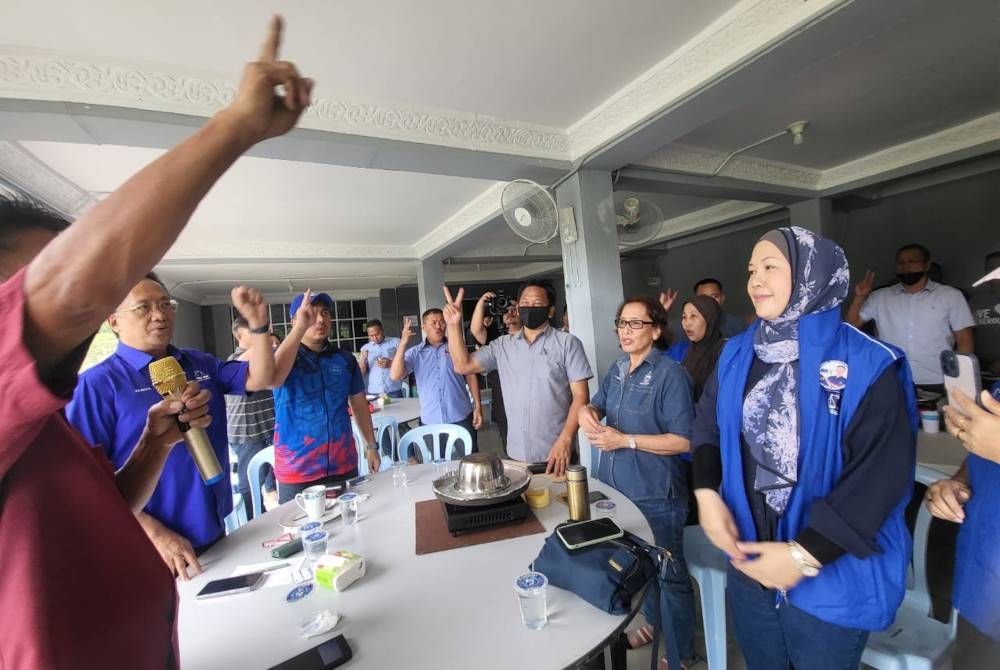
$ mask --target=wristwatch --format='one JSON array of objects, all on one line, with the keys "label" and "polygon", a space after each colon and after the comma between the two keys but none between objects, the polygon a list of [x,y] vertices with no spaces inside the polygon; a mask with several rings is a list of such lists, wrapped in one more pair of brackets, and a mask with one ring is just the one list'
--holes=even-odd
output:
[{"label": "wristwatch", "polygon": [[379,448],[378,447],[375,443],[371,443],[366,445],[366,449],[369,450],[376,450]]},{"label": "wristwatch", "polygon": [[259,327],[255,328],[249,328],[249,332],[252,334],[265,334],[269,333],[271,326],[270,320],[263,325]]},{"label": "wristwatch", "polygon": [[819,574],[821,566],[816,565],[812,563],[807,559],[801,546],[797,542],[791,541],[787,543],[789,548],[790,554],[797,567],[804,576],[809,577],[815,577]]},{"label": "wristwatch", "polygon": [[628,448],[633,450],[637,449],[637,443],[635,435],[628,435]]}]

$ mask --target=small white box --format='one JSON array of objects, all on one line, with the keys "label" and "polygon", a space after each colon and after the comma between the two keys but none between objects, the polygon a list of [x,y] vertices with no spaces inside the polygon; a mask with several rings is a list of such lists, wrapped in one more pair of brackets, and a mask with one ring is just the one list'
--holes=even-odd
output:
[{"label": "small white box", "polygon": [[366,574],[366,562],[364,558],[356,554],[342,550],[338,551],[324,555],[317,561],[314,571],[315,580],[319,584],[328,588],[332,588],[337,591],[342,591],[354,582]]}]

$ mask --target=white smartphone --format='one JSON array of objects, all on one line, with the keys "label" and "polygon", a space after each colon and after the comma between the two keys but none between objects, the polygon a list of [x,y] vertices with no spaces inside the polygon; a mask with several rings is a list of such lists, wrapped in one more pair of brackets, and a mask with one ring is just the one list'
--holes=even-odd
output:
[{"label": "white smartphone", "polygon": [[203,599],[239,593],[252,591],[258,588],[261,584],[266,574],[262,571],[221,579],[208,582],[196,596],[199,599]]},{"label": "white smartphone", "polygon": [[956,411],[960,411],[954,396],[954,391],[958,389],[975,402],[980,405],[981,377],[978,360],[974,355],[957,353],[951,350],[943,350],[940,355],[944,384],[947,394],[948,402]]},{"label": "white smartphone", "polygon": [[623,537],[623,530],[612,520],[608,518],[600,518],[568,524],[556,528],[556,532],[566,547],[571,550],[577,549],[613,539]]}]

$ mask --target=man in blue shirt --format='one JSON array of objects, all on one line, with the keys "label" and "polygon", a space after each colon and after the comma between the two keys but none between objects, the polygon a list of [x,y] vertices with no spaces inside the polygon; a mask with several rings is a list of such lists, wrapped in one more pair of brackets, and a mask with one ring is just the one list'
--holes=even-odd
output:
[{"label": "man in blue shirt", "polygon": [[393,380],[401,380],[411,372],[415,374],[421,401],[421,425],[445,423],[460,425],[469,431],[472,439],[470,453],[478,450],[477,432],[482,422],[482,411],[478,379],[475,374],[459,375],[454,368],[445,336],[446,326],[442,309],[433,308],[425,311],[421,319],[425,340],[412,349],[407,350],[408,343],[413,334],[411,319],[405,319],[401,341],[392,362],[391,375]]},{"label": "man in blue shirt", "polygon": [[279,504],[292,500],[297,493],[313,485],[342,482],[358,476],[359,455],[348,406],[366,443],[365,456],[370,472],[379,472],[380,458],[375,443],[372,421],[359,366],[353,355],[330,343],[332,297],[325,293],[314,294],[308,290],[294,298],[289,309],[293,326],[275,354],[274,396],[276,420],[274,437],[275,451],[275,474],[278,482]]},{"label": "man in blue shirt", "polygon": [[391,362],[400,344],[399,338],[385,336],[383,326],[379,319],[371,319],[366,325],[369,343],[362,347],[360,361],[361,372],[368,375],[368,393],[375,395],[386,395],[393,398],[403,398],[401,380],[393,379],[390,373]]},{"label": "man in blue shirt", "polygon": [[[171,344],[176,306],[159,277],[151,273],[134,287],[116,311],[107,320],[120,341],[114,355],[83,373],[67,408],[67,418],[92,444],[101,446],[116,469],[125,463],[142,432],[149,407],[162,400],[152,385],[148,367],[150,362],[170,355],[178,360],[190,380],[211,391],[210,413],[215,419],[206,431],[224,471],[229,470],[225,396],[270,388],[275,371],[268,333],[268,306],[258,291],[241,286],[232,290],[233,303],[248,322],[254,339],[261,342],[253,348],[250,361],[223,362],[207,353],[191,349],[178,349]],[[196,557],[224,535],[224,518],[232,509],[232,495],[227,478],[207,487],[187,449],[176,449],[169,455],[156,490],[137,518],[170,569],[186,580],[189,568],[195,575],[202,571]]]}]

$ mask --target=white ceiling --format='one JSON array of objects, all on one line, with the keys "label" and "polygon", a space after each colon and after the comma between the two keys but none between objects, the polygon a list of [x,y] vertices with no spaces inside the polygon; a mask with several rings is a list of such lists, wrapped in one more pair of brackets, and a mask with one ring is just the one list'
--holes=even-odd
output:
[{"label": "white ceiling", "polygon": [[278,4],[256,0],[176,0],[168,4],[95,0],[77,4],[63,0],[6,0],[0,27],[0,43],[89,56],[121,63],[142,63],[182,71],[218,73],[228,80],[241,69],[272,11],[281,10],[287,25],[285,57],[317,81],[316,97],[333,96],[359,101],[402,102],[409,105],[463,111],[565,129],[634,78],[671,53],[737,3],[733,0],[630,0],[626,5],[617,0],[506,0],[502,2],[459,0],[354,2],[309,0]]},{"label": "white ceiling", "polygon": [[[802,119],[811,122],[801,147],[783,137],[734,160],[725,176],[741,180],[722,196],[698,183],[639,193],[657,203],[676,235],[769,208],[766,191],[751,192],[754,182],[793,190],[792,197],[821,192],[824,184],[890,175],[927,159],[1000,146],[1000,9],[996,0],[877,2],[774,0],[512,0],[502,3],[463,0],[352,2],[301,0],[279,7],[286,19],[285,56],[317,80],[317,104],[295,134],[259,145],[256,156],[242,158],[210,192],[159,270],[192,300],[224,300],[233,281],[253,281],[269,292],[312,286],[360,295],[415,281],[417,259],[446,256],[518,256],[525,248],[497,215],[499,179],[529,176],[550,183],[583,158],[596,169],[612,170],[631,163],[698,173],[711,170],[725,154]],[[7,0],[0,26],[0,176],[26,188],[53,189],[68,204],[112,190],[226,102],[244,61],[252,57],[273,6],[258,0],[159,4],[112,1]],[[523,275],[550,266],[528,262],[448,267],[448,280]],[[10,161],[42,174],[18,181]],[[556,241],[528,255],[559,255]]]},{"label": "white ceiling", "polygon": [[728,152],[777,132],[796,120],[809,120],[804,144],[795,147],[788,139],[776,140],[746,153],[750,156],[812,168],[828,169],[882,149],[920,138],[1000,109],[1000,4],[994,0],[968,0],[959,2],[913,3],[913,13],[888,28],[874,31],[861,25],[836,54],[793,78],[775,83],[774,90],[750,100],[677,141],[684,145]]}]

